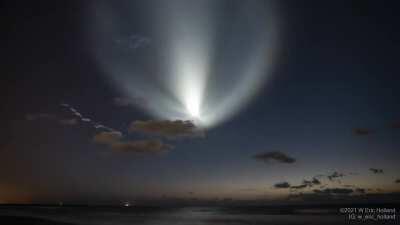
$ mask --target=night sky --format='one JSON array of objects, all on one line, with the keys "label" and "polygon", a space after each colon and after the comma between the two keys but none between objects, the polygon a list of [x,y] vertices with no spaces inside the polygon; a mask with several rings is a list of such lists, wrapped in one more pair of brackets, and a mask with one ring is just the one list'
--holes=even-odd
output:
[{"label": "night sky", "polygon": [[[400,200],[400,130],[399,79],[400,25],[396,1],[280,1],[268,3],[264,1],[246,3],[239,1],[219,1],[213,19],[209,21],[202,4],[187,9],[187,4],[167,4],[156,0],[145,3],[138,1],[43,1],[9,1],[1,4],[1,78],[2,126],[0,138],[0,203],[119,203],[127,201],[205,201],[242,200],[271,202],[347,200]],[[200,65],[199,60],[210,61],[212,68],[206,84],[203,104],[209,108],[202,115],[188,104],[186,111],[179,108],[196,85],[200,85],[194,71],[190,81],[166,70],[175,60],[170,55],[176,45],[186,55],[193,52],[192,62],[182,62],[188,57],[177,57],[177,67]],[[217,23],[209,53],[202,59],[205,39],[209,38],[208,23]],[[269,67],[254,75],[251,82],[244,82],[247,69],[264,65]],[[221,116],[203,123],[202,118],[211,117],[220,104]],[[264,32],[269,21],[260,21],[270,18],[276,27]],[[168,10],[165,19],[157,14]],[[254,14],[241,8],[258,10]],[[224,98],[234,102],[224,105]],[[98,24],[104,24],[105,29],[98,28]],[[261,53],[264,48],[272,52]],[[196,72],[207,69],[195,68]]]}]

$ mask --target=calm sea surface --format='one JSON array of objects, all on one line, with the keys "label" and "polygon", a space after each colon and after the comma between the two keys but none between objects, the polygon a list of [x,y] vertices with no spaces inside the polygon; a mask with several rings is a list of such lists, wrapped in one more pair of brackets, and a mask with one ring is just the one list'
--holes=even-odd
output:
[{"label": "calm sea surface", "polygon": [[178,225],[257,225],[261,224],[276,225],[282,224],[286,225],[297,224],[330,224],[334,225],[347,224],[398,224],[398,218],[395,220],[375,221],[371,220],[357,221],[350,221],[348,215],[340,213],[338,208],[304,208],[298,209],[279,207],[274,208],[272,207],[265,208],[261,207],[237,207],[233,208],[219,207],[165,207],[161,208],[151,207],[136,207],[122,208],[100,207],[0,207],[0,225],[17,224],[3,218],[25,218],[25,221],[31,218],[39,218],[50,222],[47,224],[52,224],[63,223],[81,225]]}]

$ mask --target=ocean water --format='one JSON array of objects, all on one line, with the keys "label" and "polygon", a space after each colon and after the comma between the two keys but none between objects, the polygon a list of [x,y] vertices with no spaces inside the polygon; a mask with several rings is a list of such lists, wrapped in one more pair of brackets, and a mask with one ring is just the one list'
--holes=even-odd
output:
[{"label": "ocean water", "polygon": [[[304,208],[299,209],[272,207],[265,208],[261,207],[186,207],[130,207],[124,208],[102,207],[39,207],[0,207],[0,225],[11,225],[18,224],[18,222],[5,222],[5,218],[25,218],[29,225],[29,219],[38,218],[51,222],[45,224],[57,225],[57,222],[62,223],[78,225],[167,225],[259,225],[263,224],[274,225],[295,225],[330,224],[334,225],[347,224],[398,224],[399,220],[387,220],[383,221],[365,220],[349,220],[348,215],[339,213],[337,208],[310,209]],[[32,225],[37,224],[32,221]]]}]

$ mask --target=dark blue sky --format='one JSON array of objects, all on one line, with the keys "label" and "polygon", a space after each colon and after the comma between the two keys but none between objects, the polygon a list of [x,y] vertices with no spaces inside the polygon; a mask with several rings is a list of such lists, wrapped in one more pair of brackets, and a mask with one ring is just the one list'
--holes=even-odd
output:
[{"label": "dark blue sky", "polygon": [[[400,120],[398,55],[400,50],[399,23],[396,1],[323,1],[279,1],[277,9],[281,31],[277,59],[266,83],[256,97],[249,102],[245,108],[226,122],[205,131],[205,137],[169,139],[161,138],[162,142],[175,147],[163,154],[138,154],[110,149],[106,146],[93,143],[94,136],[101,132],[93,126],[101,124],[126,134],[125,138],[132,140],[154,138],[145,133],[127,133],[128,128],[133,121],[148,121],[157,119],[137,107],[116,105],[115,98],[121,98],[121,90],[106,78],[106,73],[94,58],[87,37],[87,7],[95,2],[67,1],[61,2],[43,1],[34,3],[29,1],[15,3],[9,0],[1,10],[2,36],[2,77],[1,90],[3,128],[0,137],[0,202],[98,202],[107,201],[116,202],[143,198],[160,199],[169,197],[209,199],[220,198],[247,199],[264,199],[285,198],[289,193],[298,194],[291,188],[273,188],[276,183],[289,182],[292,187],[323,173],[319,178],[324,186],[312,186],[302,189],[301,193],[314,193],[315,189],[327,189],[357,187],[370,194],[395,192],[399,190],[399,173]],[[264,161],[254,156],[276,151],[296,160],[291,164],[272,157]],[[130,24],[133,33],[141,34],[156,24],[141,21]],[[151,58],[151,50],[158,39],[149,35],[149,46],[134,50]],[[331,181],[326,177],[336,171],[344,174],[339,181]],[[84,116],[78,117],[60,103],[66,103]],[[132,15],[144,14],[139,7],[133,7]],[[62,124],[64,119],[73,119],[70,125]],[[384,173],[374,173],[370,168],[382,169]],[[84,123],[81,118],[90,118],[93,123]],[[229,24],[229,17],[223,22]]]}]

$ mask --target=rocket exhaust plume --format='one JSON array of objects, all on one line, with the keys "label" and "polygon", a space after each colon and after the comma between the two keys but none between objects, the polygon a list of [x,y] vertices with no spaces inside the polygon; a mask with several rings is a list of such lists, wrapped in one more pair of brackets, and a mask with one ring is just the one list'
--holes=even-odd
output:
[{"label": "rocket exhaust plume", "polygon": [[254,97],[270,75],[270,69],[275,60],[277,51],[279,31],[276,11],[272,2],[265,1],[199,0],[173,0],[171,1],[148,1],[140,3],[141,12],[132,12],[134,2],[128,1],[117,2],[104,1],[91,7],[88,20],[89,39],[92,44],[93,55],[106,76],[124,96],[134,99],[144,99],[146,104],[137,104],[157,119],[170,119],[193,120],[199,126],[206,128],[215,126],[229,119],[243,108]]}]

